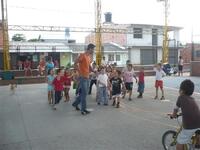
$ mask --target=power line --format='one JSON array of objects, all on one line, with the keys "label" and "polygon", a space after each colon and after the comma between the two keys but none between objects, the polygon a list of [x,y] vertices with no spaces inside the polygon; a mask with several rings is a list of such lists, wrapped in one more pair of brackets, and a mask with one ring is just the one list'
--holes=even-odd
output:
[{"label": "power line", "polygon": [[38,11],[45,11],[49,12],[64,13],[71,13],[76,14],[74,13],[81,14],[95,14],[91,11],[86,11],[84,12],[80,11],[82,12],[72,11],[67,11],[63,9],[53,9],[41,8],[31,7],[19,6],[13,5],[9,5],[8,8],[9,8],[24,9]]}]

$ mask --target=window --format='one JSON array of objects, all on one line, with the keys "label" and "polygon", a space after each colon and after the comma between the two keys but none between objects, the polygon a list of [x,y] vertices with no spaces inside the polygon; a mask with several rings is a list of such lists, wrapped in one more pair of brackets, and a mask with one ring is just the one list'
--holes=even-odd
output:
[{"label": "window", "polygon": [[116,55],[116,61],[120,61],[120,55]]},{"label": "window", "polygon": [[152,29],[152,44],[153,46],[158,45],[158,30],[156,29]]},{"label": "window", "polygon": [[200,50],[197,50],[196,53],[196,57],[200,57]]},{"label": "window", "polygon": [[114,54],[109,54],[108,57],[108,61],[114,61]]},{"label": "window", "polygon": [[143,38],[143,32],[142,28],[134,28],[133,30],[134,32],[134,36],[133,34],[134,38],[139,38],[139,39]]}]

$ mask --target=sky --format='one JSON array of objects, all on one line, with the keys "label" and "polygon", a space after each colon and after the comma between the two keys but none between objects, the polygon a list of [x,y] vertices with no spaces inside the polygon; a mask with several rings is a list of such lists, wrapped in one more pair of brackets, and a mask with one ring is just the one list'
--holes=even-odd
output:
[{"label": "sky", "polygon": [[[79,27],[94,27],[95,20],[94,19],[94,0],[39,0],[7,0],[8,10],[8,23],[11,25],[39,25],[56,26]],[[164,9],[163,2],[158,2],[158,0],[102,0],[102,22],[104,22],[104,12],[112,12],[112,22],[117,23],[127,24],[127,23],[164,25]],[[192,32],[194,41],[200,41],[200,28],[199,12],[200,0],[170,0],[169,16],[168,19],[169,25],[183,27],[180,35],[180,39],[183,43],[186,42],[191,42],[192,36]],[[49,33],[29,32],[25,33],[27,39],[33,38],[37,38],[40,33],[43,38],[64,38],[64,33]],[[79,34],[71,33],[71,37],[76,39],[80,42],[84,42],[84,36],[89,33]],[[10,32],[10,37],[15,33]]]}]

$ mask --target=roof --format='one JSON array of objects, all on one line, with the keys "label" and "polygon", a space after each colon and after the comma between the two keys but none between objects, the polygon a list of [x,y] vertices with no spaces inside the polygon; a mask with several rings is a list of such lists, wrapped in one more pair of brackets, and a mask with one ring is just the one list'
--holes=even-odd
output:
[{"label": "roof", "polygon": [[[129,24],[128,28],[138,27],[143,28],[151,28],[154,29],[152,28],[159,29],[164,29],[165,26],[161,25],[157,25],[147,24]],[[184,29],[182,27],[172,26],[168,26],[169,31],[179,30]]]},{"label": "roof", "polygon": [[49,43],[45,42],[10,42],[10,52],[72,52],[72,50],[68,47],[70,46],[67,46],[63,43],[53,43],[47,42]]},{"label": "roof", "polygon": [[[119,45],[115,43],[111,42],[109,43],[107,43],[103,44],[104,49],[102,50],[105,52],[128,52],[128,50],[126,48]],[[70,44],[68,45],[73,52],[76,53],[84,52],[87,47],[87,44],[84,44],[80,43],[78,44]]]}]

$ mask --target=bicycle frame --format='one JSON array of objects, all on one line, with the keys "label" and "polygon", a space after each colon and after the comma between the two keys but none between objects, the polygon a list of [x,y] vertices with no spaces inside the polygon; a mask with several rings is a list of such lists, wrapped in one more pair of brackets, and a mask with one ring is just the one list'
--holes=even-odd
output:
[{"label": "bicycle frame", "polygon": [[[183,125],[179,123],[178,119],[177,117],[177,121],[180,127],[178,128],[177,128],[176,132],[177,132],[175,136],[175,137],[172,138],[174,139],[173,142],[171,143],[171,147],[172,146],[177,144],[177,138],[183,128]],[[189,150],[191,149],[188,149],[188,145],[189,145],[189,147],[194,146],[197,144],[197,134],[196,133],[192,136],[191,140],[191,144],[186,144],[184,146],[184,150]]]}]

